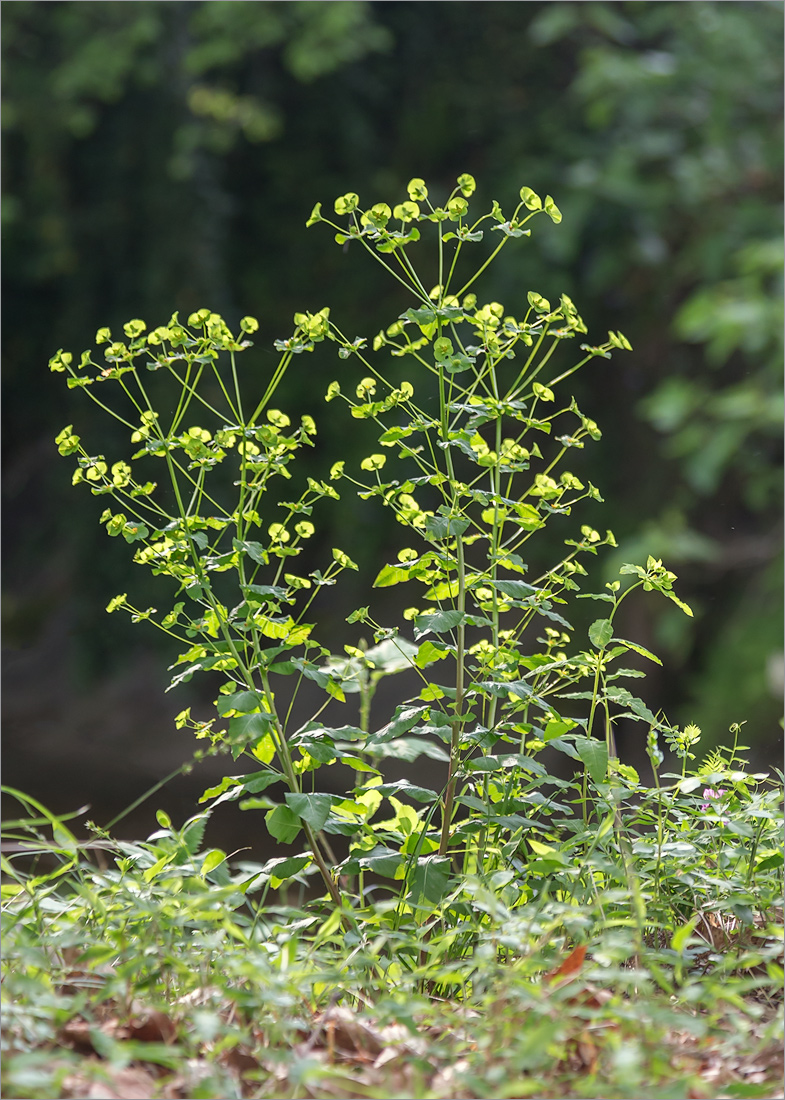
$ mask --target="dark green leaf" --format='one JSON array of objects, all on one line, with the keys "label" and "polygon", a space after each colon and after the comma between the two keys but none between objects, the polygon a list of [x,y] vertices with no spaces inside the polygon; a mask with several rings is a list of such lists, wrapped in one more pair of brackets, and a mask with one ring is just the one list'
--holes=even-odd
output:
[{"label": "dark green leaf", "polygon": [[574,740],[576,751],[584,764],[593,782],[599,784],[605,780],[608,762],[608,751],[606,742],[597,739],[580,736],[576,736]]},{"label": "dark green leaf", "polygon": [[261,705],[261,694],[255,691],[241,691],[229,695],[219,696],[216,705],[220,717],[226,717],[229,711],[235,711],[239,714],[249,714],[259,709]]},{"label": "dark green leaf", "polygon": [[265,816],[265,821],[270,835],[281,843],[286,844],[291,843],[301,830],[301,824],[299,816],[288,806],[278,805],[269,811]]},{"label": "dark green leaf", "polygon": [[408,796],[420,802],[432,802],[438,797],[437,793],[429,789],[413,784],[408,779],[403,779],[396,782],[392,782],[380,785],[373,789],[386,796],[393,795],[396,797]]},{"label": "dark green leaf", "polygon": [[286,793],[285,800],[290,810],[309,825],[315,832],[319,832],[327,819],[329,815],[332,803],[332,795],[322,793],[304,794]]},{"label": "dark green leaf", "polygon": [[433,540],[440,540],[450,537],[456,537],[462,535],[470,525],[470,520],[460,516],[445,516],[438,515],[426,517],[425,535]]},{"label": "dark green leaf", "polygon": [[230,719],[229,723],[228,734],[230,741],[244,743],[263,736],[268,733],[272,722],[272,716],[265,714],[257,713],[255,714],[244,714]]},{"label": "dark green leaf", "polygon": [[428,633],[441,634],[455,629],[465,618],[464,614],[455,610],[448,610],[436,612],[427,612],[420,615],[414,620],[414,628],[415,638],[419,640],[424,635]]},{"label": "dark green leaf", "polygon": [[437,903],[443,898],[449,887],[451,862],[448,858],[434,854],[420,857],[409,880],[414,902],[423,898],[430,902]]}]

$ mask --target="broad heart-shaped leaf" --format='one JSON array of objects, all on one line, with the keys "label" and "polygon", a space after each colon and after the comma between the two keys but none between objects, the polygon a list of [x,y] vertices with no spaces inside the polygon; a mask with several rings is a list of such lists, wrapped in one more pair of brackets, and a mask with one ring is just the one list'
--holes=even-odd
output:
[{"label": "broad heart-shaped leaf", "polygon": [[[398,869],[402,865],[403,859],[399,853],[389,848],[381,846],[356,861],[357,870],[361,867],[390,878],[394,878]],[[349,860],[344,868],[349,873],[357,873],[349,869],[353,861]]]},{"label": "broad heart-shaped leaf", "polygon": [[268,811],[264,818],[270,835],[281,843],[286,844],[291,843],[296,837],[302,828],[299,816],[288,806],[279,805]]},{"label": "broad heart-shaped leaf", "polygon": [[574,741],[576,750],[594,783],[598,784],[604,781],[606,776],[608,763],[608,751],[606,743],[597,739],[580,736],[575,736]]},{"label": "broad heart-shaped leaf", "polygon": [[406,581],[410,579],[410,570],[396,565],[385,565],[380,572],[373,583],[373,587],[384,587],[391,586]]},{"label": "broad heart-shaped leaf", "polygon": [[272,715],[258,713],[256,714],[244,714],[230,719],[228,733],[230,741],[235,743],[248,741],[263,736],[269,731],[272,720]]},{"label": "broad heart-shaped leaf", "polygon": [[219,697],[216,703],[216,707],[221,717],[226,717],[230,711],[234,711],[238,714],[243,715],[250,714],[260,709],[261,703],[261,696],[259,692],[253,691],[242,691]]},{"label": "broad heart-shaped leaf", "polygon": [[447,647],[442,644],[429,641],[425,641],[420,646],[415,659],[415,663],[419,669],[423,669],[434,662],[447,657],[450,651],[453,647]]},{"label": "broad heart-shaped leaf", "polygon": [[473,365],[475,361],[474,357],[471,357],[461,354],[450,357],[442,361],[442,365],[447,372],[451,374],[459,373],[468,369]]},{"label": "broad heart-shaped leaf", "polygon": [[424,788],[412,783],[406,779],[401,780],[380,785],[374,788],[378,792],[385,796],[393,795],[397,797],[404,795],[408,796],[420,802],[432,802],[438,797],[436,793],[430,789]]},{"label": "broad heart-shaped leaf", "polygon": [[412,659],[418,651],[418,647],[404,638],[398,637],[392,639],[388,639],[367,650],[364,655],[366,659],[372,662],[376,673],[386,675],[392,674],[410,669]]},{"label": "broad heart-shaped leaf", "polygon": [[414,902],[423,899],[437,904],[444,896],[450,884],[450,872],[451,862],[447,857],[443,857],[433,854],[419,858],[409,880]]},{"label": "broad heart-shaped leaf", "polygon": [[409,320],[419,325],[426,325],[431,323],[436,320],[436,311],[432,308],[424,308],[416,309],[410,308],[405,313],[400,315],[400,320]]},{"label": "broad heart-shaped leaf", "polygon": [[418,639],[428,633],[441,634],[455,629],[465,618],[465,614],[454,609],[435,612],[427,612],[420,615],[414,620],[414,628],[415,638]]},{"label": "broad heart-shaped leaf", "polygon": [[593,622],[588,631],[589,637],[593,645],[599,649],[603,649],[611,640],[613,636],[613,627],[610,619],[598,619]]},{"label": "broad heart-shaped leaf", "polygon": [[287,805],[297,816],[308,824],[316,833],[321,830],[329,815],[332,802],[332,795],[323,793],[304,794],[286,793],[285,798]]},{"label": "broad heart-shaped leaf", "polygon": [[470,520],[460,516],[451,516],[435,515],[426,518],[425,527],[425,534],[427,538],[434,540],[440,540],[450,537],[456,537],[462,535],[470,525]]}]

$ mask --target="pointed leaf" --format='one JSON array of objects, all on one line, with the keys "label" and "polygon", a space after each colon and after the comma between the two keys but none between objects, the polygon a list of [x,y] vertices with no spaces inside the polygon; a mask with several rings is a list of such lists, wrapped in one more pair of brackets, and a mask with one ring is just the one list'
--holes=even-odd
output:
[{"label": "pointed leaf", "polygon": [[599,649],[603,649],[611,640],[613,636],[613,628],[610,619],[599,619],[594,621],[589,629],[589,637],[593,645]]},{"label": "pointed leaf", "polygon": [[265,816],[265,821],[270,835],[281,843],[287,844],[292,842],[301,830],[301,824],[299,816],[288,806],[278,805],[269,811]]},{"label": "pointed leaf", "polygon": [[417,639],[428,633],[440,634],[453,630],[465,619],[465,615],[456,609],[436,612],[427,612],[420,615],[414,620],[414,631]]},{"label": "pointed leaf", "polygon": [[287,805],[297,816],[308,824],[316,833],[321,830],[329,815],[332,802],[332,795],[323,793],[303,794],[286,793],[285,798]]},{"label": "pointed leaf", "polygon": [[575,747],[593,782],[599,784],[605,780],[608,762],[608,750],[606,742],[581,736],[575,738]]},{"label": "pointed leaf", "polygon": [[410,880],[412,893],[415,901],[423,898],[431,902],[438,903],[444,896],[450,884],[450,873],[451,861],[446,857],[433,854],[419,858]]},{"label": "pointed leaf", "polygon": [[397,797],[404,795],[412,798],[420,802],[432,802],[438,797],[436,793],[430,789],[424,788],[412,783],[408,779],[403,779],[396,782],[392,782],[375,787],[374,789],[385,796],[393,795]]}]

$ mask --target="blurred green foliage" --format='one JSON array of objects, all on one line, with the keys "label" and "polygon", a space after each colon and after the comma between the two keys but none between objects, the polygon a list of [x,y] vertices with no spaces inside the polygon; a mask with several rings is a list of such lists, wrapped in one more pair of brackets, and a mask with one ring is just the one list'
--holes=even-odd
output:
[{"label": "blurred green foliage", "polygon": [[[658,701],[678,721],[699,721],[708,740],[722,740],[730,722],[749,718],[745,733],[763,749],[775,742],[780,705],[773,663],[781,646],[780,548],[782,301],[782,2],[413,3],[313,2],[18,2],[3,10],[3,187],[6,425],[6,639],[11,648],[33,642],[57,608],[69,607],[81,643],[68,659],[88,677],[119,659],[127,636],[101,612],[108,592],[127,586],[89,509],[76,515],[51,441],[70,416],[45,367],[56,347],[87,348],[97,327],[210,306],[232,321],[251,311],[263,322],[255,353],[263,373],[271,341],[285,331],[294,310],[322,308],[326,291],[348,330],[390,314],[389,289],[313,235],[295,232],[316,200],[331,201],[350,181],[367,195],[391,191],[415,173],[437,182],[467,170],[493,182],[500,201],[524,184],[554,195],[565,220],[521,261],[499,262],[498,297],[511,303],[528,290],[579,296],[590,331],[622,328],[636,351],[610,375],[590,375],[577,399],[605,430],[602,453],[588,472],[607,498],[603,522],[615,529],[625,560],[651,552],[676,567],[696,616],[693,625],[647,611],[629,632],[668,655]],[[301,380],[280,397],[317,417],[326,447],[336,431],[321,402],[323,365],[313,359],[318,385]],[[349,499],[336,526],[355,525],[361,563],[384,560],[387,532],[361,526]],[[101,449],[112,443],[82,409],[79,429]]]}]

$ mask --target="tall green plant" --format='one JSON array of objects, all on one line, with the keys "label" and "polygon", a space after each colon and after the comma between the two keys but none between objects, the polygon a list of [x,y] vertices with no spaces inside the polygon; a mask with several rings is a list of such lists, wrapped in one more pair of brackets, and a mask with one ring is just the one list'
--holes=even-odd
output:
[{"label": "tall green plant", "polygon": [[[533,840],[537,817],[552,814],[559,783],[536,756],[547,746],[577,761],[584,777],[577,801],[584,827],[606,815],[608,779],[619,774],[612,729],[621,716],[668,730],[620,681],[640,672],[619,667],[618,659],[631,653],[657,661],[645,648],[614,634],[618,605],[636,588],[658,591],[691,613],[671,590],[675,576],[657,560],[622,567],[632,584],[611,583],[599,595],[580,592],[586,558],[616,540],[584,524],[555,564],[534,569],[528,543],[547,525],[600,492],[564,465],[602,433],[562,385],[579,368],[631,346],[620,332],[561,359],[587,331],[573,302],[564,294],[555,305],[531,289],[513,312],[477,297],[475,285],[502,248],[531,234],[527,224],[542,214],[561,221],[556,204],[525,187],[510,218],[498,205],[476,219],[468,211],[476,182],[465,173],[442,205],[434,205],[423,179],[411,179],[405,201],[362,208],[354,192],[336,199],[334,222],[315,207],[308,222],[332,225],[338,245],[359,245],[405,289],[413,303],[371,341],[346,336],[325,309],[295,315],[293,336],[274,342],[281,358],[267,383],[251,399],[236,360],[258,323],[246,316],[235,336],[222,318],[206,309],[151,330],[139,319],[124,325],[125,342],[99,329],[105,363],[59,351],[49,363],[127,428],[136,449],[127,461],[89,454],[71,425],[56,438],[61,454],[78,456],[74,480],[115,501],[100,517],[109,534],[138,545],[133,560],[176,582],[175,603],[166,614],[136,608],[124,593],[108,606],[148,620],[181,642],[172,687],[205,670],[224,674],[213,720],[198,723],[184,709],[177,724],[255,768],[204,792],[203,801],[240,798],[242,808],[264,810],[268,831],[283,844],[304,833],[306,853],[274,862],[273,883],[317,869],[337,911],[343,910],[356,875],[361,899],[368,871],[403,882],[398,906],[438,902],[470,875],[546,873],[560,864],[547,832]],[[355,562],[337,547],[322,568],[296,573],[294,560],[315,532],[314,507],[352,484],[369,506],[392,507],[410,542],[376,576],[376,588],[416,582],[421,593],[392,628],[376,622],[368,604],[347,619],[373,628],[375,648],[348,647],[342,658],[317,639],[310,617],[315,596]],[[281,478],[293,483],[292,460],[317,434],[311,416],[298,422],[270,402],[294,358],[330,341],[347,367],[325,396],[346,402],[352,419],[376,424],[379,445],[353,470],[337,457],[321,481],[310,477],[286,501],[264,497]],[[370,730],[370,699],[378,677],[406,668],[416,671],[421,686],[380,728]],[[385,783],[378,767],[385,758],[412,760],[424,754],[444,762],[444,786],[436,791],[405,780]],[[573,598],[592,598],[610,605],[588,630],[588,644],[574,650],[565,606]],[[295,699],[306,679],[322,691],[308,722],[294,722],[292,699],[282,704],[273,686],[279,676],[295,677]],[[338,761],[355,769],[355,784],[346,797],[316,791],[313,774]],[[322,715],[330,704],[345,702],[347,689],[361,693],[360,725],[327,725]],[[167,373],[176,399],[156,408],[146,372]],[[433,238],[432,277],[411,258],[427,230]],[[431,382],[418,393],[399,370],[413,356]],[[328,835],[349,837],[350,857],[338,865]],[[463,269],[489,234],[496,237],[493,250]],[[394,809],[393,819],[376,819],[384,798]],[[162,472],[166,491],[147,477],[152,465]],[[283,802],[264,793],[278,783],[284,786]]]}]

